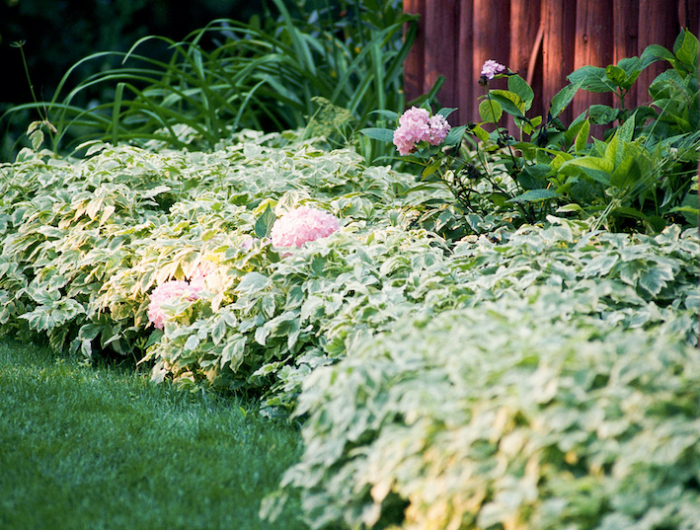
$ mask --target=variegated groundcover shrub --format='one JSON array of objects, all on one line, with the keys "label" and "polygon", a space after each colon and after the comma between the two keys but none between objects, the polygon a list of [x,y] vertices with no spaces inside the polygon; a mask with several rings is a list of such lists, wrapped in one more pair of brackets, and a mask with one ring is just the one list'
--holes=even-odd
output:
[{"label": "variegated groundcover shrub", "polygon": [[[257,397],[267,414],[293,411],[305,421],[306,452],[300,464],[288,472],[280,498],[290,492],[301,495],[312,527],[380,528],[391,524],[411,528],[616,528],[626,524],[642,528],[695,528],[700,480],[697,449],[700,377],[696,351],[700,241],[695,233],[672,226],[655,236],[592,231],[592,223],[549,217],[546,224],[447,241],[431,230],[454,223],[448,192],[386,167],[363,167],[361,158],[351,150],[328,151],[289,134],[265,136],[247,131],[210,153],[93,144],[83,159],[60,158],[39,149],[23,151],[15,163],[0,166],[0,331],[25,336],[47,336],[52,347],[90,357],[98,351],[129,355],[152,367],[154,381],[172,378],[186,388],[208,385]],[[330,213],[339,220],[339,230],[297,248],[275,248],[268,237],[278,217],[303,205]],[[198,289],[160,304],[156,320],[150,296],[173,280]],[[273,517],[278,500],[271,498],[265,512]],[[643,489],[636,501],[631,492],[637,481]]]},{"label": "variegated groundcover shrub", "polygon": [[[435,315],[428,312],[399,320],[393,330],[359,340],[339,364],[317,370],[306,380],[297,413],[309,415],[304,427],[305,451],[301,461],[285,473],[283,493],[266,499],[265,515],[272,518],[288,490],[299,490],[311,528],[499,529],[512,530],[599,529],[698,529],[700,524],[700,350],[679,338],[671,321],[651,333],[623,327],[588,316],[562,320],[553,310],[561,290],[544,285],[533,298],[508,294],[496,300]],[[592,302],[583,292],[564,295],[571,306]]]}]

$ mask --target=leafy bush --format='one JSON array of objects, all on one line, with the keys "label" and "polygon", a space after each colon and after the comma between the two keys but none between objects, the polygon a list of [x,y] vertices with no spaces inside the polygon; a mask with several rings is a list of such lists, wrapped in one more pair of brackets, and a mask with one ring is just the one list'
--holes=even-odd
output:
[{"label": "leafy bush", "polygon": [[[155,153],[128,146],[92,145],[85,160],[61,159],[46,151],[22,150],[16,163],[2,165],[0,296],[3,302],[0,317],[3,332],[46,332],[55,350],[69,343],[71,350],[90,356],[93,348],[141,357],[146,347],[155,342],[151,356],[171,360],[180,337],[187,337],[191,331],[185,324],[212,328],[215,350],[199,358],[200,349],[189,348],[180,363],[169,365],[173,374],[223,368],[229,365],[234,340],[241,337],[236,318],[246,334],[248,366],[260,367],[259,351],[266,351],[265,358],[286,356],[287,348],[277,355],[271,343],[277,331],[265,343],[262,326],[284,307],[288,288],[296,301],[287,308],[299,316],[301,274],[319,274],[325,260],[321,254],[313,263],[299,263],[285,269],[294,257],[284,260],[264,240],[245,251],[243,243],[255,237],[270,206],[280,212],[306,202],[334,211],[346,226],[335,242],[339,249],[329,261],[350,272],[342,254],[365,239],[376,240],[374,254],[379,259],[384,252],[382,237],[396,253],[412,237],[389,225],[409,222],[410,208],[402,208],[412,177],[377,168],[362,170],[359,155],[347,150],[325,153],[306,143],[284,148],[265,145],[286,143],[280,135],[266,137],[247,132],[243,141],[211,154],[170,151]],[[147,335],[148,292],[170,279],[188,279],[200,264],[209,264],[219,271],[206,280],[211,296],[172,310],[173,323],[165,328],[164,346],[158,346],[159,333]],[[290,275],[289,284],[267,294],[259,280],[265,275],[278,278],[277,268]],[[296,253],[303,258],[330,251],[332,238]],[[222,317],[235,310],[238,316],[225,319],[236,331],[221,345]],[[340,280],[333,286],[339,298],[347,289]],[[283,339],[290,349],[295,341]],[[367,254],[359,260],[372,263]],[[432,243],[425,235],[423,247]]]},{"label": "leafy bush", "polygon": [[[507,78],[508,90],[490,89],[478,106],[482,122],[453,129],[443,144],[436,146],[418,144],[406,160],[421,166],[424,180],[443,183],[450,190],[465,225],[480,234],[479,225],[493,225],[485,219],[499,213],[501,225],[508,219],[516,225],[543,221],[553,212],[584,218],[597,216],[599,225],[615,231],[646,231],[654,234],[673,222],[697,227],[698,212],[696,175],[700,142],[700,107],[698,101],[698,39],[684,30],[678,37],[672,52],[658,45],[649,46],[640,57],[628,58],[606,68],[584,66],[568,76],[571,83],[553,98],[547,116],[526,116],[534,98],[533,91],[522,78],[496,63],[497,72],[487,68],[481,82],[486,85],[491,78]],[[667,61],[672,68],[658,76],[651,86],[652,105],[631,109],[625,108],[624,97],[644,68],[659,60]],[[621,109],[594,104],[566,127],[557,119],[580,89],[596,92],[615,92],[621,103]],[[373,138],[390,142],[397,138],[392,130],[368,127],[362,131]],[[498,125],[505,115],[510,115],[519,130],[519,139]],[[610,125],[604,141],[590,136],[591,125]],[[446,117],[454,109],[443,109],[438,113]],[[383,112],[390,119],[395,122],[399,115]]]},{"label": "leafy bush", "polygon": [[[363,167],[361,156],[349,149],[327,151],[293,133],[264,135],[246,130],[211,153],[168,150],[156,139],[143,148],[92,142],[84,159],[62,158],[39,148],[43,134],[39,128],[31,134],[37,150],[23,149],[15,163],[0,165],[0,331],[25,335],[48,335],[51,346],[88,357],[107,350],[151,364],[155,381],[173,377],[184,389],[209,386],[259,397],[265,414],[294,412],[305,419],[306,451],[299,465],[289,470],[278,494],[266,502],[265,516],[274,516],[287,494],[298,492],[313,527],[419,527],[612,528],[623,523],[689,529],[698,520],[697,375],[699,239],[695,230],[671,225],[655,236],[597,231],[595,219],[580,221],[548,216],[546,225],[528,225],[450,241],[425,228],[437,224],[432,201],[447,202],[449,190],[416,184],[415,177],[384,167]],[[268,239],[277,217],[305,203],[338,216],[341,229],[299,248],[275,248]],[[164,330],[153,329],[146,312],[154,289],[172,280],[193,282],[198,274],[203,286],[196,297],[185,296],[162,303]]]},{"label": "leafy bush", "polygon": [[[591,232],[588,224],[575,225],[551,217],[552,228],[525,227],[516,233],[498,231],[489,238],[469,238],[452,245],[425,229],[410,227],[423,218],[420,206],[432,190],[415,189],[413,177],[384,168],[363,168],[360,157],[348,149],[324,153],[308,142],[285,145],[284,137],[245,133],[238,142],[211,154],[164,150],[156,154],[136,147],[94,144],[84,160],[59,159],[44,151],[22,151],[16,163],[3,166],[2,236],[0,260],[0,323],[4,332],[45,332],[55,350],[65,346],[90,358],[95,348],[154,362],[154,378],[173,377],[183,385],[206,384],[265,395],[267,406],[291,407],[305,377],[316,368],[344,357],[358,336],[391,328],[398,319],[431,308],[435,313],[463,306],[473,306],[514,293],[527,297],[539,285],[556,286],[561,292],[553,310],[570,318],[590,314],[625,326],[651,328],[668,321],[690,340],[698,333],[691,315],[698,305],[696,276],[698,240],[674,226],[655,238]],[[342,230],[301,248],[279,251],[265,238],[278,215],[306,202],[339,216]],[[204,293],[164,304],[165,329],[153,330],[147,316],[150,292],[171,280],[188,281],[205,269]],[[572,299],[568,293],[585,293],[587,305]]]},{"label": "leafy bush", "polygon": [[679,338],[673,320],[648,332],[580,314],[570,318],[565,308],[591,307],[591,293],[583,290],[564,291],[545,285],[530,290],[527,296],[505,294],[498,300],[435,315],[426,306],[421,314],[399,320],[392,330],[360,338],[337,365],[316,370],[305,382],[296,415],[307,416],[303,428],[305,451],[301,461],[285,473],[282,491],[267,499],[262,515],[273,518],[288,491],[299,491],[311,528],[459,528],[578,529],[657,528],[696,529],[700,518],[700,449],[698,425],[700,350]]}]

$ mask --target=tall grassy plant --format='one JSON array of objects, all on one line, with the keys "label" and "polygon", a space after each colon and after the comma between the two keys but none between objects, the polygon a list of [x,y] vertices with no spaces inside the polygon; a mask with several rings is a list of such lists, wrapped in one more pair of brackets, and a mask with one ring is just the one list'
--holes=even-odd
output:
[{"label": "tall grassy plant", "polygon": [[[318,109],[317,97],[350,112],[346,123],[354,130],[370,125],[376,118],[375,110],[401,111],[405,103],[402,92],[402,65],[415,36],[415,17],[403,14],[396,1],[385,4],[370,1],[367,9],[361,0],[353,2],[354,23],[335,15],[331,7],[306,13],[305,2],[299,2],[292,11],[283,0],[272,0],[280,15],[246,23],[221,18],[177,42],[165,37],[150,36],[140,40],[126,53],[100,52],[84,58],[67,72],[51,100],[13,107],[5,116],[25,110],[42,111],[58,131],[52,135],[52,150],[70,150],[86,140],[99,139],[112,142],[160,140],[177,149],[191,145],[212,150],[217,143],[239,129],[275,130],[304,128]],[[67,94],[62,93],[68,79],[81,65],[117,55],[122,66],[91,75]],[[113,87],[113,99],[85,109],[74,104],[78,94],[97,85]],[[165,43],[173,52],[168,62],[150,58],[139,50],[156,42]],[[365,150],[382,149],[366,139]],[[183,135],[183,124],[189,133]]]}]

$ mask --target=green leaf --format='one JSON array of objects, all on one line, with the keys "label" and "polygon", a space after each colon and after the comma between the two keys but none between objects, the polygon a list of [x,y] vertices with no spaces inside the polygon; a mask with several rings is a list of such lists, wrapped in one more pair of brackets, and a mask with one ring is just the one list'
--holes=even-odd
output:
[{"label": "green leaf", "polygon": [[550,111],[551,119],[555,119],[571,102],[573,98],[583,84],[583,80],[581,79],[568,85],[558,92],[552,99],[550,106]]},{"label": "green leaf", "polygon": [[490,97],[501,105],[502,109],[509,114],[519,118],[525,118],[524,114],[525,104],[518,95],[510,91],[498,90],[491,90]]},{"label": "green leaf", "polygon": [[674,51],[677,59],[685,65],[692,72],[697,72],[698,66],[698,38],[687,30],[682,30],[682,37],[679,35],[680,45],[676,44],[674,47]]},{"label": "green leaf", "polygon": [[653,296],[657,296],[666,285],[674,279],[673,271],[668,267],[656,266],[652,268],[642,271],[639,277],[639,286],[646,290]]},{"label": "green leaf", "polygon": [[222,367],[229,363],[230,363],[231,370],[235,372],[242,363],[245,355],[245,348],[247,340],[245,336],[240,334],[235,334],[227,339],[224,347],[222,351],[221,362]]},{"label": "green leaf", "polygon": [[611,184],[617,188],[628,187],[633,185],[638,182],[641,176],[641,169],[636,159],[632,156],[626,156],[614,171],[611,176]]},{"label": "green leaf", "polygon": [[566,145],[573,145],[578,134],[583,126],[586,119],[587,111],[584,111],[575,118],[567,129],[564,134],[565,140]]},{"label": "green leaf", "polygon": [[271,318],[274,316],[276,305],[274,296],[272,293],[268,293],[261,299],[261,308],[263,313],[267,318]]},{"label": "green leaf", "polygon": [[589,110],[589,118],[591,123],[595,125],[606,125],[616,120],[620,114],[620,110],[606,105],[598,104],[590,106]]},{"label": "green leaf", "polygon": [[636,112],[626,120],[625,123],[620,126],[615,133],[616,136],[619,136],[620,140],[624,142],[623,145],[624,146],[633,141],[636,123]]},{"label": "green leaf", "polygon": [[624,58],[619,61],[617,65],[619,68],[623,69],[626,74],[630,78],[634,77],[635,80],[643,68],[640,58],[635,56],[635,57]]},{"label": "green leaf", "polygon": [[607,275],[611,271],[615,264],[619,261],[619,257],[615,254],[602,254],[604,255],[597,256],[590,260],[581,272],[583,277],[599,277]]},{"label": "green leaf", "polygon": [[645,68],[654,62],[660,60],[666,60],[674,64],[676,60],[674,54],[662,46],[657,44],[652,44],[645,49],[640,57],[642,67]]},{"label": "green leaf", "polygon": [[365,128],[360,130],[361,133],[373,139],[384,142],[389,143],[393,142],[394,135],[394,131],[389,129],[383,128],[369,127],[371,128]]},{"label": "green leaf", "polygon": [[264,211],[256,221],[254,228],[255,233],[257,237],[261,239],[269,237],[272,229],[277,219],[273,209],[268,205]]},{"label": "green leaf", "polygon": [[265,288],[269,283],[268,277],[264,275],[257,272],[249,272],[243,277],[238,285],[237,290],[244,292],[252,292],[261,290]]},{"label": "green leaf", "polygon": [[583,124],[579,132],[576,137],[575,144],[575,150],[579,153],[583,152],[586,148],[588,141],[590,130],[590,123],[588,119],[586,119]]},{"label": "green leaf", "polygon": [[536,164],[525,166],[518,176],[517,180],[521,187],[526,190],[539,189],[545,188],[548,184],[547,177],[552,174],[552,169],[550,165],[546,164]]},{"label": "green leaf", "polygon": [[442,160],[438,159],[436,160],[435,160],[425,167],[421,173],[421,178],[423,179],[429,176],[435,172],[440,166],[442,162]]},{"label": "green leaf", "polygon": [[449,116],[451,114],[457,110],[457,108],[441,108],[436,114],[442,116],[447,119]]},{"label": "green leaf", "polygon": [[491,99],[484,99],[479,106],[479,113],[482,121],[488,123],[497,123],[500,119],[502,115],[503,111],[501,106],[498,102]]},{"label": "green leaf", "polygon": [[615,133],[608,143],[606,149],[604,156],[605,161],[610,164],[611,168],[608,172],[612,172],[612,168],[616,167],[618,164],[622,154],[622,148],[620,145],[620,135]]},{"label": "green leaf", "polygon": [[570,74],[567,78],[571,83],[581,83],[580,87],[587,91],[598,93],[614,92],[616,87],[607,76],[606,69],[600,67],[590,66],[583,66]]},{"label": "green leaf", "polygon": [[558,213],[569,213],[574,212],[578,213],[583,211],[583,209],[579,204],[573,203],[571,203],[560,207],[555,211]]},{"label": "green leaf", "polygon": [[471,131],[477,138],[483,142],[487,142],[488,141],[490,137],[488,132],[480,126],[476,124],[471,130]]},{"label": "green leaf", "polygon": [[40,129],[38,129],[29,135],[32,146],[35,151],[38,151],[44,141],[44,132]]},{"label": "green leaf", "polygon": [[613,209],[613,213],[627,217],[645,220],[647,217],[644,213],[634,208],[628,207],[618,207]]},{"label": "green leaf", "polygon": [[215,345],[219,344],[224,337],[226,332],[227,326],[226,321],[222,318],[218,318],[214,321],[214,325],[211,329],[211,336],[212,340]]},{"label": "green leaf", "polygon": [[613,171],[614,167],[612,163],[607,159],[590,156],[585,156],[572,159],[565,162],[561,165],[560,169],[571,165],[595,170],[604,172],[609,174]]},{"label": "green leaf", "polygon": [[532,189],[534,190],[529,190],[522,194],[512,198],[506,202],[517,203],[524,203],[539,202],[551,199],[558,197],[558,194],[554,190],[548,189]]},{"label": "green leaf", "polygon": [[508,87],[511,92],[517,95],[524,104],[524,110],[529,110],[534,100],[534,92],[524,79],[518,75],[508,76]]},{"label": "green leaf", "polygon": [[627,74],[624,69],[617,66],[612,65],[608,65],[605,70],[606,76],[613,84],[626,90],[632,83],[628,84],[629,79]]},{"label": "green leaf", "polygon": [[373,113],[371,114],[378,114],[387,118],[391,121],[396,123],[399,117],[399,114],[393,111],[385,110],[376,110],[371,112]]},{"label": "green leaf", "polygon": [[196,349],[199,345],[200,341],[200,338],[195,334],[188,336],[183,348],[186,351],[192,351]]},{"label": "green leaf", "polygon": [[467,127],[464,125],[452,128],[451,128],[448,134],[443,143],[443,145],[448,146],[452,146],[456,145],[461,144],[461,142]]}]

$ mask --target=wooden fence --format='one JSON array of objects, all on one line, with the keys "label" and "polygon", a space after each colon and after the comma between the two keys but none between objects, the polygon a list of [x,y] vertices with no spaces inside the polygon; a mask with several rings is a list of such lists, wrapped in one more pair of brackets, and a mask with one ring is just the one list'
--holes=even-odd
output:
[{"label": "wooden fence", "polygon": [[[659,44],[671,50],[681,28],[687,28],[696,35],[700,34],[700,0],[404,0],[404,11],[421,15],[417,39],[405,63],[405,91],[409,101],[430,89],[439,74],[445,76],[446,80],[437,97],[442,107],[457,107],[458,111],[450,117],[452,125],[478,121],[478,97],[487,91],[477,83],[484,60],[493,59],[517,72],[530,83],[536,95],[531,114],[536,115],[548,109],[551,98],[567,84],[566,76],[581,66],[590,65],[604,67],[626,57],[637,56],[650,44]],[[626,98],[627,108],[650,102],[647,88],[656,75],[669,66],[659,61],[643,72],[636,85]],[[593,103],[615,105],[614,95],[580,92],[562,117],[565,124]]]}]

